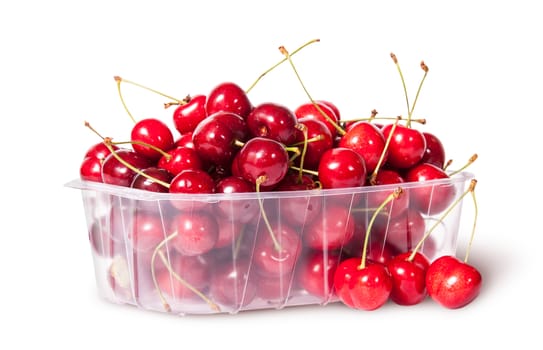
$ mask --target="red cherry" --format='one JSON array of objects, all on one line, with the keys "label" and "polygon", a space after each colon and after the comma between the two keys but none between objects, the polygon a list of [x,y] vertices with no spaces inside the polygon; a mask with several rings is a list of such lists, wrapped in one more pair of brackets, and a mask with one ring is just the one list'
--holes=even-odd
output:
[{"label": "red cherry", "polygon": [[[333,147],[334,142],[329,130],[323,122],[319,120],[310,118],[298,118],[298,124],[304,125],[307,129],[307,139],[312,141],[308,142],[304,159],[303,168],[306,169],[317,170],[319,162],[324,152]],[[303,131],[297,128],[296,131],[296,144],[299,145],[300,151],[303,150],[305,139]],[[299,164],[301,157],[297,157],[295,161]],[[314,138],[320,138],[317,140]]]},{"label": "red cherry", "polygon": [[317,100],[316,103],[323,104],[330,108],[334,113],[336,117],[336,118],[339,122],[341,119],[341,114],[339,109],[337,106],[337,105],[330,101],[326,100]]},{"label": "red cherry", "polygon": [[[226,200],[222,200],[217,203],[218,214],[222,217],[240,223],[247,223],[257,216],[259,212],[258,202],[253,199],[242,199],[230,198]],[[255,192],[255,185],[240,177],[234,176],[230,176],[220,180],[216,185],[215,190],[216,193],[224,193],[228,194],[235,193],[246,193]]]},{"label": "red cherry", "polygon": [[428,132],[423,132],[423,135],[426,141],[426,147],[424,155],[420,163],[429,163],[434,165],[439,168],[443,169],[445,162],[445,150],[443,145],[440,139],[432,133]]},{"label": "red cherry", "polygon": [[173,175],[178,175],[181,171],[189,169],[202,169],[203,165],[201,160],[197,152],[193,148],[183,147],[177,147],[167,152],[168,156],[164,155],[159,159],[158,163],[158,167],[166,170]]},{"label": "red cherry", "polygon": [[295,125],[297,124],[297,120],[293,112],[285,106],[275,103],[262,103],[253,109],[246,119],[247,125],[253,137],[263,137],[272,139],[287,145],[293,143],[296,138],[295,131],[296,133]]},{"label": "red cherry", "polygon": [[[407,209],[409,205],[409,191],[405,190],[402,195],[390,202],[384,209],[390,217],[396,217],[404,213]],[[397,171],[387,169],[383,169],[379,171],[374,179],[374,186],[385,185],[399,185],[405,182],[404,180]],[[367,206],[370,208],[375,208],[386,199],[387,196],[395,190],[392,189],[388,191],[380,189],[373,192],[368,192],[367,197]]]},{"label": "red cherry", "polygon": [[[154,146],[165,152],[173,148],[174,142],[172,133],[168,126],[163,122],[154,118],[150,118],[146,119],[143,119],[137,122],[132,129],[131,134],[131,141],[133,142],[137,141]],[[149,147],[134,142],[131,147],[138,153],[152,160],[157,160],[163,155]]]},{"label": "red cherry", "polygon": [[251,303],[257,295],[257,285],[254,279],[249,277],[249,271],[250,263],[246,258],[242,260],[228,261],[220,263],[217,267],[213,269],[210,286],[210,294],[215,301],[235,312]]},{"label": "red cherry", "polygon": [[198,124],[192,135],[193,139],[194,147],[201,159],[207,162],[223,166],[229,165],[240,147],[235,142],[243,142],[247,135],[245,123],[241,117],[235,114],[228,112],[218,112],[215,114],[211,115]]},{"label": "red cherry", "polygon": [[147,158],[134,151],[126,149],[120,149],[115,152],[115,156],[113,153],[106,157],[102,165],[102,181],[107,184],[129,187],[137,173],[130,169],[116,158],[119,157],[124,161],[137,169],[142,170],[153,165],[153,162]]},{"label": "red cherry", "polygon": [[321,217],[310,222],[308,226],[304,228],[303,237],[304,244],[309,247],[319,250],[331,250],[339,248],[350,241],[354,235],[355,221],[350,212],[349,208],[332,202],[322,208],[325,215],[321,215]]},{"label": "red cherry", "polygon": [[[301,196],[285,197],[280,199],[280,208],[279,208],[281,217],[287,220],[292,226],[296,227],[303,226],[304,224],[313,222],[321,212],[322,202],[322,198],[319,196]],[[285,178],[273,190],[280,191],[303,191],[312,190],[318,188],[315,182],[310,176],[303,174],[301,183],[300,180],[299,174],[291,173],[285,176]]]},{"label": "red cherry", "polygon": [[277,184],[284,178],[287,173],[289,165],[289,158],[287,152],[282,144],[274,140],[260,137],[254,137],[245,143],[239,152],[237,164],[242,177],[256,185],[258,179],[266,179],[259,185],[266,186],[272,186]]},{"label": "red cherry", "polygon": [[154,192],[165,193],[170,192],[168,188],[159,183],[154,181],[143,175],[144,174],[159,180],[163,183],[169,184],[172,180],[174,176],[166,170],[154,167],[151,167],[144,169],[134,177],[130,187],[143,190]]},{"label": "red cherry", "polygon": [[360,259],[356,258],[350,258],[341,262],[337,268],[334,277],[334,283],[337,295],[343,303],[352,308],[371,311],[380,307],[386,303],[392,290],[392,280],[384,265],[377,263],[368,262],[365,267],[361,268]]},{"label": "red cherry", "polygon": [[324,103],[320,102],[315,102],[318,106],[328,117],[331,121],[326,118],[312,102],[308,102],[298,106],[294,111],[295,116],[299,119],[305,118],[316,119],[322,122],[326,125],[334,139],[337,134],[337,130],[333,123],[338,124],[338,118],[331,108]]},{"label": "red cherry", "polygon": [[216,219],[212,216],[204,212],[193,211],[191,212],[182,212],[173,218],[171,227],[171,231],[175,235],[171,241],[172,246],[180,253],[186,256],[193,256],[203,254],[214,248],[218,238],[219,231]]},{"label": "red cherry", "polygon": [[249,115],[253,107],[247,95],[243,89],[235,83],[229,82],[224,82],[214,87],[208,95],[206,106],[206,110],[208,115],[221,111],[234,113],[240,116],[244,119]]},{"label": "red cherry", "polygon": [[335,272],[340,260],[340,256],[337,252],[325,250],[319,250],[315,251],[309,251],[303,255],[303,260],[299,263],[300,267],[296,274],[299,285],[310,294],[317,297],[324,302],[328,301],[334,294],[333,287]]},{"label": "red cherry", "polygon": [[198,124],[201,121],[207,117],[206,106],[206,101],[207,99],[205,95],[198,95],[189,97],[184,101],[185,103],[179,105],[175,110],[173,114],[173,122],[176,129],[181,134],[192,132]]},{"label": "red cherry", "polygon": [[296,231],[284,223],[279,224],[275,223],[270,224],[274,235],[279,247],[275,245],[267,226],[263,223],[260,227],[254,249],[254,262],[260,274],[267,276],[277,277],[286,275],[294,272],[294,268],[301,251],[301,241]]},{"label": "red cherry", "polygon": [[160,269],[157,274],[157,284],[161,292],[178,300],[194,299],[198,297],[189,286],[198,290],[204,290],[209,285],[210,279],[210,268],[208,262],[200,256],[185,256],[174,253],[170,253],[169,265],[171,266],[171,270],[185,281],[185,283],[180,282],[168,269]]},{"label": "red cherry", "polygon": [[[401,169],[406,169],[411,167],[420,162],[424,155],[426,148],[426,141],[422,133],[418,130],[397,124],[393,133],[388,150],[387,164],[394,168]],[[391,123],[383,127],[382,130],[385,140],[387,140],[393,126]]]},{"label": "red cherry", "polygon": [[194,144],[192,138],[194,137],[192,136],[193,132],[187,132],[189,133],[182,134],[177,140],[174,144],[174,148],[181,147],[185,147],[194,149]]},{"label": "red cherry", "polygon": [[[202,170],[187,169],[179,173],[172,180],[169,189],[169,193],[207,194],[214,193],[215,185],[214,181],[208,173]],[[191,199],[173,199],[169,202],[178,209],[200,209],[211,205],[205,202],[201,202]]]},{"label": "red cherry", "polygon": [[[96,144],[95,144],[88,149],[84,156],[84,158],[90,157],[94,157],[100,159],[100,160],[104,160],[111,152],[104,142],[100,142]],[[115,145],[111,145],[112,149],[118,151],[119,147]]]},{"label": "red cherry", "polygon": [[98,182],[102,182],[102,162],[104,161],[96,157],[85,157],[80,166],[80,177],[82,180]]},{"label": "red cherry", "polygon": [[479,295],[482,284],[482,277],[479,271],[474,267],[452,256],[446,255],[433,261],[427,271],[426,276],[426,286],[428,293],[433,300],[445,307],[452,309],[460,308],[470,303]]},{"label": "red cherry", "polygon": [[410,208],[401,215],[393,218],[389,218],[380,214],[374,224],[375,230],[380,233],[376,233],[390,245],[400,252],[404,252],[409,251],[415,247],[425,234],[425,222],[423,216],[415,209]]},{"label": "red cherry", "polygon": [[[446,183],[430,184],[409,189],[410,195],[410,205],[426,215],[433,215],[441,212],[447,208],[455,198],[456,190],[454,184]],[[407,182],[419,182],[423,183],[431,180],[448,179],[449,177],[445,171],[429,163],[423,163],[411,168],[407,173],[405,177]]]},{"label": "red cherry", "polygon": [[418,252],[411,258],[411,252],[404,252],[396,256],[391,260],[386,265],[392,278],[393,286],[390,298],[396,303],[400,305],[414,305],[423,301],[427,297],[426,282],[426,273],[430,264],[428,260],[425,256]]},{"label": "red cherry", "polygon": [[342,147],[337,147],[328,150],[323,154],[319,163],[318,172],[319,179],[324,189],[334,188],[359,187],[364,185],[366,177],[366,168],[363,158],[357,153],[350,149]]},{"label": "red cherry", "polygon": [[134,215],[133,221],[127,236],[128,239],[131,243],[134,249],[138,251],[149,251],[154,249],[167,235],[164,230],[164,226],[160,217],[144,211],[137,211]]},{"label": "red cherry", "polygon": [[[372,123],[360,121],[351,126],[347,132],[341,138],[338,146],[341,147],[349,148],[355,151],[364,159],[367,173],[372,173],[375,169],[384,150],[385,146],[385,138],[382,131]],[[383,161],[386,161],[386,154],[385,157]]]}]

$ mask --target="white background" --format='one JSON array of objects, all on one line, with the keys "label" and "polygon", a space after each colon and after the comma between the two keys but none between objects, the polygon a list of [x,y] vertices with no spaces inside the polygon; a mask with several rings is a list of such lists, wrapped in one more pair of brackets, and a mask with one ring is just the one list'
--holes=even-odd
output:
[{"label": "white background", "polygon": [[[318,1],[299,2],[278,0],[265,2],[217,1],[99,1],[79,2],[51,0],[4,2],[0,5],[0,137],[2,151],[0,257],[0,318],[2,325],[0,348],[102,348],[106,349],[223,348],[381,348],[470,348],[541,343],[538,323],[541,313],[541,249],[540,127],[543,107],[541,34],[543,27],[539,10],[529,1],[388,2]],[[414,114],[429,121],[422,129],[439,134],[456,166],[478,152],[479,160],[469,169],[477,175],[480,215],[470,261],[483,273],[484,283],[480,298],[461,310],[447,310],[430,301],[409,308],[390,304],[372,312],[353,311],[339,304],[242,313],[235,315],[178,317],[109,304],[97,296],[80,192],[63,186],[77,176],[82,154],[98,139],[82,125],[88,119],[101,133],[127,140],[131,123],[119,100],[113,78],[116,74],[178,97],[207,92],[218,83],[231,79],[246,88],[266,69],[283,57],[276,48],[281,44],[292,50],[314,37],[322,40],[293,57],[312,96],[336,102],[345,117],[367,116],[374,107],[383,115],[405,114],[405,102],[398,74],[388,54],[394,51],[400,60],[412,100],[422,74],[418,64],[422,59],[431,67]],[[307,100],[288,65],[284,65],[263,79],[252,92],[251,100],[281,102],[292,107]],[[135,117],[156,116],[168,121],[172,111],[160,108],[165,99],[127,85],[122,89]],[[460,238],[459,253],[463,251],[473,215],[467,203]]]}]

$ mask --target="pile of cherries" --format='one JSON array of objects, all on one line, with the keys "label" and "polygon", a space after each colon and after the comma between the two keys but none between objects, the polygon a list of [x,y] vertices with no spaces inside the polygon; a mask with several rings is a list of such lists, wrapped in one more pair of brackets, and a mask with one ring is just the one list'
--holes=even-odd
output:
[{"label": "pile of cherries", "polygon": [[[380,118],[374,110],[369,117],[356,120],[343,119],[337,106],[331,102],[311,99],[293,109],[275,102],[253,104],[248,91],[231,81],[217,84],[208,94],[172,100],[174,131],[161,119],[149,118],[134,121],[130,140],[119,142],[110,137],[103,137],[88,124],[102,139],[86,152],[80,168],[81,180],[156,192],[188,195],[162,196],[156,201],[135,201],[123,206],[111,205],[111,213],[91,223],[89,231],[91,242],[97,254],[113,258],[108,277],[116,294],[137,300],[151,299],[169,311],[176,309],[176,302],[189,300],[206,303],[213,310],[239,310],[257,300],[285,300],[295,295],[313,296],[323,303],[337,298],[350,307],[368,310],[376,309],[390,299],[401,305],[414,305],[429,296],[448,308],[463,307],[479,294],[481,276],[475,269],[452,256],[437,257],[433,262],[420,250],[422,243],[430,254],[433,246],[424,218],[444,213],[459,202],[458,187],[446,183],[436,186],[418,186],[402,191],[402,184],[448,179],[456,173],[447,172],[444,146],[436,135],[413,128],[412,109],[408,109],[408,117]],[[327,189],[372,187],[374,191],[326,196]],[[222,194],[221,199],[210,204],[211,194]],[[131,81],[116,77],[120,93],[120,85]],[[292,64],[291,56],[282,48],[286,60]],[[134,254],[127,254],[126,247],[132,247]],[[260,193],[246,198],[242,193]],[[130,278],[137,279],[131,288]]]}]

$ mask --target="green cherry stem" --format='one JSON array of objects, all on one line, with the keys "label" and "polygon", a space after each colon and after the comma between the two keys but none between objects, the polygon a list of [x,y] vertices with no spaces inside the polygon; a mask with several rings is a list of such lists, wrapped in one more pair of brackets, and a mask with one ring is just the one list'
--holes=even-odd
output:
[{"label": "green cherry stem", "polygon": [[[262,78],[277,67],[288,60],[285,58],[280,61],[268,69],[257,78],[246,91],[247,94],[251,91]],[[297,53],[307,46],[314,43],[320,42],[320,39],[313,39],[298,48],[291,53],[291,55],[293,55]]]},{"label": "green cherry stem", "polygon": [[381,166],[387,153],[389,146],[390,143],[395,130],[401,117],[397,117],[395,122],[392,126],[389,134],[385,143],[385,145],[379,159],[377,164],[369,180],[372,185],[375,185],[376,178],[377,176]]},{"label": "green cherry stem", "polygon": [[[171,240],[175,238],[179,233],[176,231],[167,237],[158,244],[155,248],[151,257],[151,274],[153,282],[163,306],[167,312],[171,312],[171,308],[164,296],[158,284],[156,277],[155,263],[157,254],[160,250],[164,246]],[[164,265],[169,266],[170,264],[166,262]]]},{"label": "green cherry stem", "polygon": [[413,104],[410,111],[409,110],[408,118],[407,127],[411,127],[411,118],[421,90],[423,84],[427,76],[429,69],[427,65],[426,65],[424,61],[421,61],[420,65],[424,72],[424,74],[418,88]]},{"label": "green cherry stem", "polygon": [[[259,195],[258,200],[258,201],[262,217],[269,232],[271,238],[274,245],[274,247],[277,251],[281,251],[281,246],[276,237],[272,227],[268,218],[264,207],[262,198]],[[256,192],[260,194],[260,188],[261,184],[268,180],[266,175],[261,175],[263,176],[259,176],[256,180]]]},{"label": "green cherry stem", "polygon": [[293,62],[292,61],[291,56],[284,46],[280,46],[279,49],[282,54],[286,56],[286,58],[289,62],[294,72],[304,91],[311,102],[319,112],[328,122],[332,124],[337,131],[339,135],[345,135],[345,130],[339,126],[336,122],[329,117],[315,101],[309,93],[298,72]]},{"label": "green cherry stem", "polygon": [[476,198],[475,193],[476,180],[474,180],[471,185],[470,187],[470,191],[472,196],[474,207],[474,220],[471,234],[464,260],[465,264],[466,262],[467,264],[471,248],[475,234],[477,221],[478,217],[478,207]]},{"label": "green cherry stem", "polygon": [[[406,103],[407,108],[408,116],[410,115],[410,105],[408,96],[407,89],[404,77],[398,61],[397,57],[394,53],[390,53],[390,56],[396,66],[400,76],[404,92]],[[408,127],[410,126],[409,121],[407,125]]]},{"label": "green cherry stem", "polygon": [[478,156],[477,154],[473,154],[469,159],[467,163],[459,169],[449,174],[449,177],[451,177],[463,171],[464,170],[474,162],[477,160]]},{"label": "green cherry stem", "polygon": [[465,196],[473,190],[478,180],[472,179],[469,188],[459,197],[455,200],[432,226],[424,235],[417,244],[410,255],[407,259],[409,261],[413,261],[417,251],[421,248],[424,242],[430,235],[433,231],[456,206],[463,200]]},{"label": "green cherry stem", "polygon": [[367,247],[368,247],[369,237],[371,233],[372,228],[377,216],[388,203],[393,200],[399,197],[403,193],[403,189],[400,187],[398,187],[390,194],[387,197],[376,210],[373,214],[368,224],[366,231],[366,235],[364,241],[362,256],[360,265],[356,269],[361,270],[366,267]]}]

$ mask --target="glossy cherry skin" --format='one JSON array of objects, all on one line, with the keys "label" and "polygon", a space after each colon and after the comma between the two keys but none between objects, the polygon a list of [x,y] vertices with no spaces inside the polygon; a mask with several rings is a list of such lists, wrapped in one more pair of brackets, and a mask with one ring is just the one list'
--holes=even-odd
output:
[{"label": "glossy cherry skin", "polygon": [[423,301],[427,297],[426,282],[426,273],[430,263],[426,257],[422,253],[417,252],[412,260],[408,260],[412,252],[405,252],[397,255],[387,263],[387,268],[392,278],[393,286],[390,296],[391,300],[400,305],[414,305]]},{"label": "glossy cherry skin", "polygon": [[80,166],[80,178],[83,180],[97,182],[102,182],[102,162],[104,161],[96,157],[87,157],[83,159],[83,160]]},{"label": "glossy cherry skin", "polygon": [[277,277],[286,275],[294,272],[294,268],[301,252],[301,240],[296,231],[285,223],[279,224],[276,222],[270,224],[275,238],[280,247],[275,246],[270,232],[264,223],[261,224],[257,233],[258,234],[255,245],[253,259],[259,273],[264,276]]},{"label": "glossy cherry skin", "polygon": [[[209,174],[202,170],[195,170],[189,169],[181,172],[172,179],[169,190],[170,193],[204,194],[214,193],[215,187],[215,183]],[[198,201],[193,198],[181,198],[179,199],[171,199],[170,202],[173,206],[181,210],[192,210],[210,208],[212,205],[202,201]]]},{"label": "glossy cherry skin", "polygon": [[193,211],[191,212],[182,212],[174,217],[171,228],[172,235],[175,235],[171,241],[171,245],[180,253],[186,256],[192,256],[204,254],[214,248],[218,239],[219,231],[218,224],[215,218],[206,212]]},{"label": "glossy cherry skin", "polygon": [[223,166],[229,165],[240,147],[236,145],[236,141],[243,142],[246,129],[240,129],[240,125],[246,124],[242,118],[235,114],[227,112],[219,112],[209,116],[199,123],[192,135],[194,146],[200,158],[206,162]]},{"label": "glossy cherry skin", "polygon": [[363,158],[357,153],[350,149],[342,147],[337,147],[328,150],[323,154],[319,163],[318,172],[319,179],[324,189],[354,187],[359,187],[364,185],[366,178],[366,168]]},{"label": "glossy cherry skin", "polygon": [[297,123],[297,119],[292,111],[285,106],[275,103],[262,103],[254,108],[246,118],[246,122],[252,136],[269,138],[288,145],[293,143],[296,137],[295,133],[296,131],[295,126]]},{"label": "glossy cherry skin", "polygon": [[445,157],[445,150],[444,146],[439,138],[432,133],[428,132],[423,132],[423,135],[426,141],[426,147],[424,155],[420,163],[429,163],[434,165],[439,168],[443,169],[446,160]]},{"label": "glossy cherry skin", "polygon": [[251,111],[253,107],[245,91],[238,85],[232,82],[223,82],[212,89],[208,96],[206,104],[206,110],[208,115],[221,111],[234,113],[245,119]]},{"label": "glossy cherry skin", "polygon": [[474,267],[464,262],[453,256],[445,255],[433,261],[427,271],[426,276],[426,288],[430,297],[441,305],[451,309],[461,308],[472,302],[479,294],[482,286],[482,277],[480,272]]},{"label": "glossy cherry skin", "polygon": [[[448,183],[442,184],[430,184],[414,188],[410,188],[410,205],[418,210],[422,213],[428,215],[435,215],[445,210],[453,201],[456,194],[456,190],[454,184]],[[409,169],[405,177],[406,182],[419,182],[423,183],[431,180],[448,179],[449,177],[445,171],[429,163],[423,163]]]},{"label": "glossy cherry skin", "polygon": [[206,105],[207,97],[204,95],[189,96],[184,102],[186,102],[179,105],[175,110],[173,114],[173,122],[176,129],[181,134],[192,132],[201,121],[207,117]]},{"label": "glossy cherry skin", "polygon": [[[372,173],[375,169],[384,150],[385,146],[385,139],[382,131],[372,123],[360,121],[351,126],[347,132],[341,138],[338,146],[341,147],[349,148],[355,151],[364,159],[367,173]],[[384,160],[382,164],[385,164],[388,152],[385,155]]]},{"label": "glossy cherry skin", "polygon": [[337,251],[315,250],[311,250],[304,253],[299,263],[300,267],[296,272],[298,282],[301,287],[310,294],[317,297],[323,302],[328,301],[334,294],[333,284],[334,282],[334,275],[340,260],[340,256]]},{"label": "glossy cherry skin", "polygon": [[361,263],[359,258],[350,258],[341,262],[337,268],[334,277],[334,283],[338,297],[344,304],[352,308],[369,311],[374,310],[382,306],[388,301],[392,288],[392,279],[385,266],[381,264],[368,262],[363,269],[359,267]]},{"label": "glossy cherry skin", "polygon": [[259,185],[266,186],[272,186],[277,184],[284,178],[288,171],[289,163],[289,158],[287,152],[282,144],[274,140],[260,137],[255,137],[248,140],[238,153],[237,165],[242,177],[256,185],[258,179],[266,179]]},{"label": "glossy cherry skin", "polygon": [[174,148],[183,147],[191,148],[194,149],[194,144],[192,138],[192,136],[193,132],[190,132],[183,134],[176,140],[174,144]]},{"label": "glossy cherry skin", "polygon": [[304,229],[303,236],[304,245],[318,250],[331,250],[340,248],[344,244],[348,244],[354,235],[355,221],[348,208],[342,205],[331,202],[321,210],[326,214],[308,223]]},{"label": "glossy cherry skin", "polygon": [[189,169],[195,170],[196,169],[203,169],[203,163],[198,154],[193,148],[183,147],[176,147],[167,152],[168,156],[162,156],[158,161],[158,167],[166,170],[173,175],[178,175],[181,171]]},{"label": "glossy cherry skin", "polygon": [[249,271],[250,263],[248,259],[242,259],[240,260],[230,261],[228,260],[218,263],[216,268],[213,269],[210,286],[210,294],[214,300],[227,308],[237,311],[241,308],[246,306],[253,301],[257,294],[257,285],[255,279],[249,279]]},{"label": "glossy cherry skin", "polygon": [[[106,146],[104,142],[100,142],[96,144],[95,144],[88,149],[83,158],[92,157],[97,158],[101,160],[103,160],[111,153],[110,149]],[[115,145],[111,145],[112,150],[117,150],[120,148],[119,147]]]},{"label": "glossy cherry skin", "polygon": [[[390,142],[388,150],[387,164],[396,169],[406,169],[411,167],[420,162],[424,155],[426,148],[426,141],[422,133],[418,130],[398,124],[395,129]],[[382,131],[386,141],[392,129],[393,124],[383,126]]]},{"label": "glossy cherry skin", "polygon": [[317,100],[316,102],[319,104],[323,104],[330,108],[334,113],[338,122],[339,121],[341,120],[341,113],[339,109],[336,104],[330,101],[326,100]]},{"label": "glossy cherry skin", "polygon": [[[331,149],[334,145],[334,141],[329,130],[323,122],[317,119],[311,118],[298,118],[298,124],[304,125],[307,129],[307,136],[308,140],[313,138],[320,137],[321,139],[317,141],[312,141],[307,143],[306,152],[304,158],[303,169],[317,170],[321,158],[325,151]],[[296,143],[299,144],[300,154],[303,150],[304,136],[303,130],[296,129]],[[297,157],[295,160],[298,165],[300,165],[301,157]]]},{"label": "glossy cherry skin", "polygon": [[[131,141],[139,141],[156,147],[165,152],[173,148],[174,143],[173,134],[167,125],[160,120],[153,118],[146,118],[148,119],[143,119],[137,122],[132,129],[131,134]],[[152,160],[158,160],[161,156],[161,154],[149,147],[139,144],[133,143],[132,148],[138,153]]]},{"label": "glossy cherry skin", "polygon": [[[127,167],[123,164],[112,154],[109,154],[104,160],[102,164],[102,181],[107,184],[111,184],[120,186],[129,187],[137,173]],[[115,151],[116,155],[137,169],[142,170],[153,165],[152,161],[138,153],[134,151],[126,149],[120,149]]]},{"label": "glossy cherry skin", "polygon": [[143,175],[144,174],[168,184],[171,182],[174,176],[170,173],[167,170],[155,167],[149,167],[141,171],[143,174],[138,173],[134,178],[130,186],[130,187],[143,190],[154,192],[165,193],[169,192],[169,188],[162,185],[157,182],[150,179]]},{"label": "glossy cherry skin", "polygon": [[[257,200],[251,199],[234,199],[220,200],[216,205],[219,216],[240,223],[246,223],[254,219],[259,213],[259,206]],[[255,185],[243,178],[235,176],[228,176],[217,182],[215,188],[215,193],[223,193],[227,194],[240,193],[248,193],[255,192]]]},{"label": "glossy cherry skin", "polygon": [[[407,209],[409,205],[409,190],[404,188],[401,194],[390,202],[383,208],[383,212],[387,212],[390,217],[396,217],[403,214]],[[401,186],[404,182],[404,180],[398,172],[390,169],[381,169],[375,178],[373,186],[388,185],[396,185]],[[367,206],[370,208],[378,208],[397,187],[389,190],[385,190],[377,188],[375,192],[368,192],[367,197]]]},{"label": "glossy cherry skin", "polygon": [[[335,138],[338,132],[334,124],[338,124],[338,118],[335,114],[331,108],[324,103],[320,102],[316,102],[318,109],[312,102],[308,102],[298,106],[294,111],[295,116],[299,119],[304,118],[308,118],[315,119],[319,120],[325,124],[329,130],[333,138]],[[326,115],[331,121],[328,120],[319,110],[319,107]]]}]

